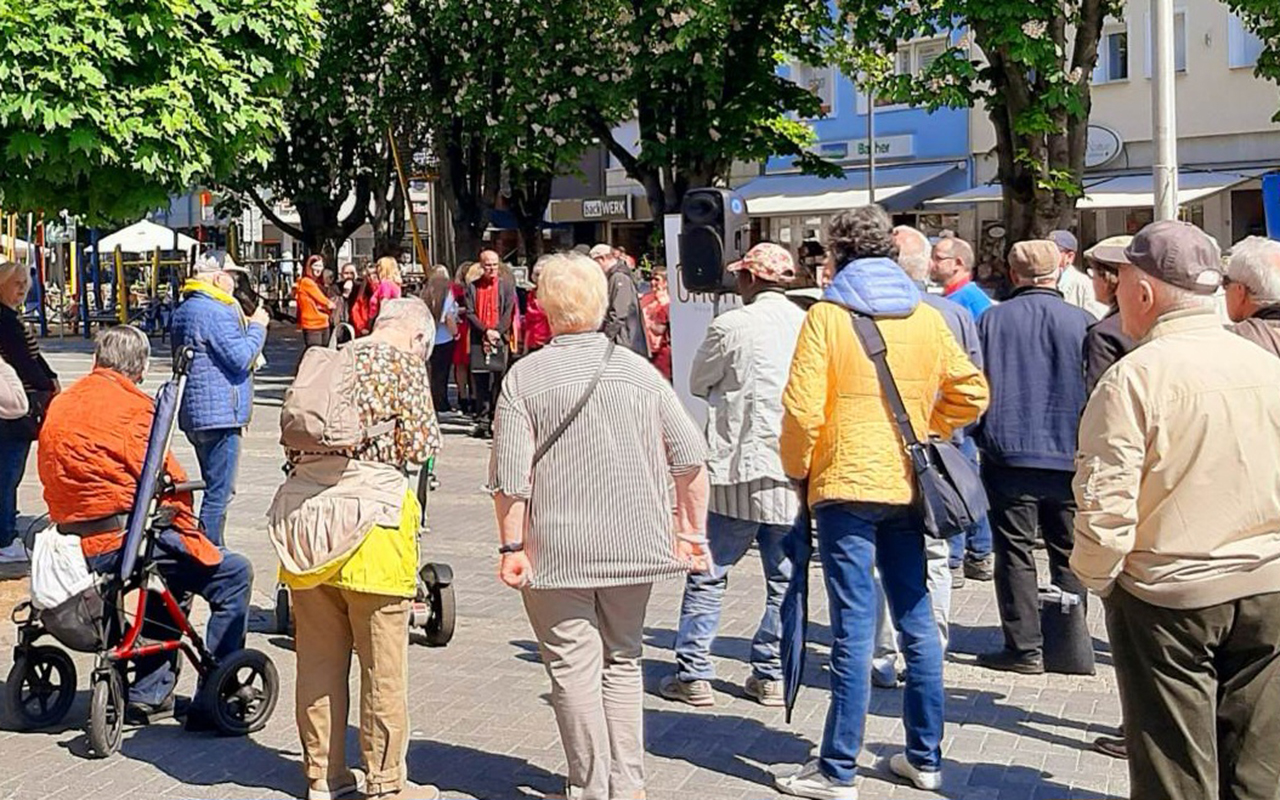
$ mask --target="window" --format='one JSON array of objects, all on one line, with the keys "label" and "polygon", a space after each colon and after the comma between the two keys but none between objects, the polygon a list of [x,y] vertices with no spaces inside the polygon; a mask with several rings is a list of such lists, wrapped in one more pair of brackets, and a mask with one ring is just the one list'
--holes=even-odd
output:
[{"label": "window", "polygon": [[[935,60],[948,50],[950,44],[946,37],[901,44],[896,54],[895,74],[918,76],[924,73]],[[878,96],[874,100],[877,108],[899,105],[892,101]],[[865,107],[865,98],[859,103]]]},{"label": "window", "polygon": [[1228,14],[1228,36],[1229,68],[1243,68],[1255,66],[1264,48],[1261,38],[1246,28],[1242,20],[1234,14]]},{"label": "window", "polygon": [[1099,45],[1098,60],[1093,77],[1094,85],[1127,80],[1129,76],[1128,32],[1123,22],[1117,24],[1108,24],[1103,33]]},{"label": "window", "polygon": [[806,88],[818,97],[821,104],[821,111],[819,116],[828,116],[832,114],[835,104],[835,70],[830,67],[815,67],[797,62],[792,64],[791,73],[793,82],[802,87]]},{"label": "window", "polygon": [[[1187,69],[1187,58],[1186,11],[1180,9],[1175,11],[1174,22],[1174,61],[1176,73],[1185,73]],[[1147,78],[1151,78],[1153,74],[1152,70],[1154,47],[1154,21],[1149,11],[1146,16],[1147,28],[1146,68],[1145,73]]]}]

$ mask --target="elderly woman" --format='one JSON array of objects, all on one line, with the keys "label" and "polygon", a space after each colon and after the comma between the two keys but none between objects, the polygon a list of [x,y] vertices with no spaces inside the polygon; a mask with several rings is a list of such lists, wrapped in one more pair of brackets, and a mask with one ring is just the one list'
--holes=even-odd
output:
[{"label": "elderly woman", "polygon": [[802,326],[783,399],[784,414],[779,442],[782,465],[789,478],[807,481],[809,506],[813,509],[834,637],[830,660],[831,696],[819,758],[776,780],[779,790],[800,797],[856,800],[855,774],[869,705],[872,656],[878,605],[873,569],[878,566],[896,630],[901,633],[907,665],[904,710],[907,748],[890,760],[890,770],[922,789],[936,791],[941,783],[941,743],[943,720],[942,648],[926,585],[926,555],[923,533],[912,506],[915,489],[913,470],[872,362],[854,331],[852,315],[872,318],[887,346],[888,364],[917,437],[946,436],[976,420],[988,401],[987,383],[950,332],[940,313],[922,301],[919,289],[894,260],[898,254],[888,216],[876,205],[837,214],[828,231],[832,276],[821,301],[810,309]]},{"label": "elderly woman", "polygon": [[[572,253],[547,260],[540,275],[539,297],[555,336],[549,345],[517,363],[509,373],[498,402],[491,468],[501,543],[500,578],[520,591],[552,685],[552,703],[568,762],[567,795],[578,800],[635,800],[644,796],[641,653],[645,609],[655,580],[681,578],[691,569],[704,569],[707,482],[703,439],[667,383],[642,356],[612,344],[599,332],[608,300],[604,274],[590,259]],[[674,478],[674,517],[668,488]]]},{"label": "elderly woman", "polygon": [[0,258],[0,357],[16,372],[28,401],[26,413],[0,421],[0,563],[27,561],[27,555],[24,546],[17,536],[17,489],[23,478],[31,445],[38,435],[44,412],[59,387],[56,375],[40,353],[38,344],[21,318],[21,311],[30,287],[30,278],[26,266]]},{"label": "elderly woman", "polygon": [[[359,380],[352,399],[365,425],[371,427],[390,422],[392,427],[346,452],[321,455],[289,452],[290,475],[278,491],[269,513],[271,538],[281,561],[282,578],[293,592],[297,663],[296,713],[310,800],[326,800],[364,791],[368,797],[392,797],[405,788],[409,734],[407,668],[409,602],[416,595],[418,504],[402,473],[408,464],[424,464],[439,448],[440,436],[429,394],[426,360],[435,331],[429,308],[417,297],[386,301],[370,335],[352,343]],[[360,728],[357,736],[363,769],[351,769],[346,760],[349,673],[353,648],[360,665]]]}]

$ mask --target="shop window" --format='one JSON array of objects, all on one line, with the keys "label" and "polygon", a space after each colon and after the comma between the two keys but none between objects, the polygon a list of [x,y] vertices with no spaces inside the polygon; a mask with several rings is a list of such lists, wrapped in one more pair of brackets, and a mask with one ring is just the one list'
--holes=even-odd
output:
[{"label": "shop window", "polygon": [[[949,38],[944,36],[920,41],[900,43],[895,58],[895,74],[902,75],[921,76],[931,66],[934,61],[947,51],[950,46]],[[877,109],[894,108],[904,108],[908,106],[880,97],[875,97],[875,105]],[[859,104],[860,113],[865,113],[865,97],[860,97]]]},{"label": "shop window", "polygon": [[1125,217],[1125,233],[1129,235],[1135,235],[1144,227],[1154,221],[1154,216],[1153,209],[1149,208],[1134,208],[1127,211]]},{"label": "shop window", "polygon": [[1228,55],[1230,69],[1255,67],[1264,48],[1261,38],[1246,28],[1242,20],[1233,13],[1228,13]]}]

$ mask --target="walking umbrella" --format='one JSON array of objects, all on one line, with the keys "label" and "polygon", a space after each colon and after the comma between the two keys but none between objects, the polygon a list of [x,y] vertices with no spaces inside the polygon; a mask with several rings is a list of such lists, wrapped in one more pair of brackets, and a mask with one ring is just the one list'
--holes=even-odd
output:
[{"label": "walking umbrella", "polygon": [[801,499],[801,512],[782,546],[792,562],[792,577],[782,601],[780,612],[782,623],[781,654],[786,722],[790,724],[796,699],[804,673],[808,616],[808,573],[813,550],[811,528],[811,519],[807,501],[807,482],[802,482],[799,488]]}]

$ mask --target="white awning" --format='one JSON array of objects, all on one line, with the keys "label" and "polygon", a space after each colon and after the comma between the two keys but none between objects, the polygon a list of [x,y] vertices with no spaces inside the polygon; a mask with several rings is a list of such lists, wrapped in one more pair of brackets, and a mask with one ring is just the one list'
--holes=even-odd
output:
[{"label": "white awning", "polygon": [[[748,216],[757,217],[833,213],[868,204],[871,200],[867,169],[849,170],[842,178],[825,178],[800,174],[767,175],[753,180],[737,189],[747,201]],[[963,174],[954,164],[937,164],[925,166],[887,167],[876,170],[875,201],[893,207],[892,198],[950,173]],[[945,192],[947,187],[939,187]]]},{"label": "white awning", "polygon": [[[1153,176],[1149,173],[1115,177],[1086,179],[1084,194],[1077,203],[1077,210],[1150,207],[1154,205]],[[1225,172],[1179,171],[1178,205],[1183,205],[1195,202],[1260,176],[1267,170],[1257,169],[1244,169],[1239,171]],[[942,198],[926,201],[926,205],[934,206],[949,205],[965,205],[984,202],[1001,202],[1001,187],[997,184],[988,184]]]}]

